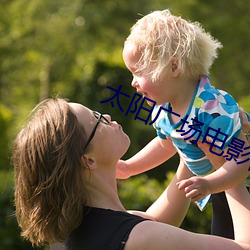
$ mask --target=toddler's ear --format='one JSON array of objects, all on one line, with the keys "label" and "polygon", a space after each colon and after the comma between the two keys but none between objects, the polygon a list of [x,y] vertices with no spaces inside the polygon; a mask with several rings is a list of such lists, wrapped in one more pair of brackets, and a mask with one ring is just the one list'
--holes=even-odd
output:
[{"label": "toddler's ear", "polygon": [[176,71],[178,67],[177,68],[177,64],[173,63],[172,64],[172,68],[171,66],[172,72],[175,72]]},{"label": "toddler's ear", "polygon": [[179,67],[179,60],[175,57],[174,56],[171,60],[171,68],[173,75],[174,76],[178,76],[180,72]]}]

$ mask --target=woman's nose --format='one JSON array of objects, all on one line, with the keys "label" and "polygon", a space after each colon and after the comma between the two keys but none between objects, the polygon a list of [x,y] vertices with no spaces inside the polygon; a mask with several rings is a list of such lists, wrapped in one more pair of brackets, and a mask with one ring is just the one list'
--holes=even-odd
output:
[{"label": "woman's nose", "polygon": [[107,114],[102,115],[110,122],[111,122],[111,116]]}]

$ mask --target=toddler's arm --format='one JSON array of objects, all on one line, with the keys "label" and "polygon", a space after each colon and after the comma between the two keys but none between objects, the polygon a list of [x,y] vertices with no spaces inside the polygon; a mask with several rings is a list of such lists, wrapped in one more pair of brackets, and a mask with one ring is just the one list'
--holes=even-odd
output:
[{"label": "toddler's arm", "polygon": [[[245,160],[247,161],[238,165],[233,159],[231,161],[227,161],[216,171],[206,176],[202,177],[192,177],[186,180],[181,181],[177,184],[179,189],[184,189],[185,193],[186,193],[186,197],[191,198],[194,202],[204,197],[210,193],[217,193],[231,188],[241,183],[247,178],[250,173],[248,170],[250,165],[250,161],[246,160],[250,157],[248,156],[236,158],[238,163]],[[203,151],[205,152],[209,159],[212,159],[212,163],[216,162],[220,163],[222,161],[221,158],[209,152],[209,147],[205,142],[202,146]],[[245,141],[245,147],[249,146],[249,145],[242,131],[238,138],[241,140]],[[217,168],[219,167],[218,164],[212,164]]]},{"label": "toddler's arm", "polygon": [[130,177],[131,176],[136,175],[151,169],[159,165],[167,160],[173,156],[176,152],[176,150],[172,143],[173,142],[169,139],[164,140],[159,138],[160,137],[156,137],[150,142],[141,150],[135,155],[129,159],[124,161],[125,160],[121,160],[118,162],[116,176],[119,179],[125,179]]}]

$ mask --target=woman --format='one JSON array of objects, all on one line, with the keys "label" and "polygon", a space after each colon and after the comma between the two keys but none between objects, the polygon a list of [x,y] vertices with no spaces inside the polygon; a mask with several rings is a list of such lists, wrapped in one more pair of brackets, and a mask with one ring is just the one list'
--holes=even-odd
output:
[{"label": "woman", "polygon": [[18,135],[15,141],[13,156],[15,172],[15,193],[16,213],[19,224],[22,229],[22,235],[35,245],[58,242],[65,242],[66,249],[89,249],[93,250],[132,249],[216,249],[250,249],[250,242],[248,228],[250,221],[250,201],[244,186],[235,187],[227,191],[227,196],[234,221],[236,240],[231,240],[213,236],[196,234],[174,227],[180,224],[187,209],[189,202],[185,197],[185,193],[177,189],[177,182],[182,179],[191,177],[181,161],[176,175],[169,186],[154,204],[144,213],[131,214],[126,211],[118,197],[116,182],[116,166],[118,161],[128,149],[130,141],[120,125],[115,122],[107,115],[102,115],[76,103],[68,103],[62,99],[50,99],[41,103],[35,110],[31,119]]}]

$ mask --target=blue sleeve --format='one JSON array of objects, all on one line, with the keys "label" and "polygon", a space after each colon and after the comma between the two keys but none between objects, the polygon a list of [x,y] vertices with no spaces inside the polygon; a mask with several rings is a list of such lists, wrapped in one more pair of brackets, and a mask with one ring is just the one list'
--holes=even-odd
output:
[{"label": "blue sleeve", "polygon": [[237,104],[231,95],[223,91],[220,91],[220,94],[217,99],[207,101],[200,109],[198,113],[198,121],[204,123],[202,130],[202,136],[207,138],[211,137],[212,141],[214,136],[219,140],[215,140],[222,149],[226,148],[231,141],[232,137],[236,137],[240,134],[241,128],[241,122],[239,116],[239,109]]},{"label": "blue sleeve", "polygon": [[[153,123],[153,126],[156,131],[157,136],[158,136],[162,139],[167,139],[167,138],[169,135],[167,131],[168,130],[168,126],[167,114],[165,111],[161,111],[159,115],[158,112],[158,111],[160,107],[161,106],[156,106],[153,111],[152,116],[152,120],[154,120],[157,116],[157,120]],[[158,117],[157,115],[158,114]]]},{"label": "blue sleeve", "polygon": [[161,138],[162,139],[167,139],[166,135],[165,135],[158,131],[156,131],[157,136]]}]

